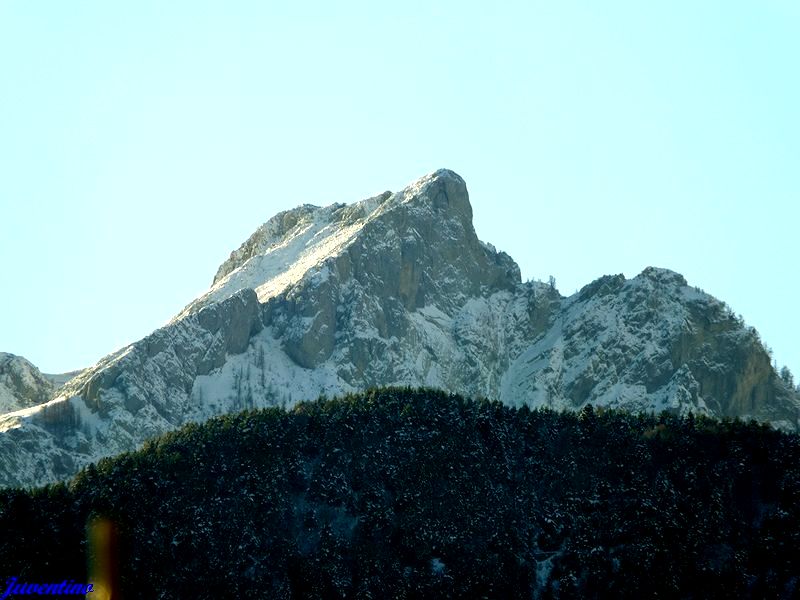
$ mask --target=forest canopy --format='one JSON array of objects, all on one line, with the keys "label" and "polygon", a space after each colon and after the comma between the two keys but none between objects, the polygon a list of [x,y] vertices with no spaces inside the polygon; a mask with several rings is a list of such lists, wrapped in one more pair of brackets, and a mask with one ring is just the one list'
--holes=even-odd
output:
[{"label": "forest canopy", "polygon": [[0,578],[27,581],[87,580],[87,566],[103,559],[87,537],[87,524],[102,518],[113,525],[114,579],[126,598],[389,598],[449,597],[502,598],[794,597],[800,590],[800,445],[798,436],[779,432],[761,424],[669,415],[635,415],[586,407],[580,413],[513,408],[486,400],[475,401],[433,390],[388,388],[297,405],[288,411],[276,408],[238,413],[187,426],[147,443],[141,450],[91,464],[71,481],[33,490],[0,490]]}]

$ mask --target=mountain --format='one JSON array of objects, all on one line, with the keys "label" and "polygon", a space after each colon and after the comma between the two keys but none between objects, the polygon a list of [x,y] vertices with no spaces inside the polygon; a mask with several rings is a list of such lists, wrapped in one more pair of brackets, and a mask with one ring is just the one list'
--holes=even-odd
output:
[{"label": "mountain", "polygon": [[5,413],[14,411],[45,402],[52,397],[55,388],[52,382],[45,376],[31,363],[22,357],[7,353],[0,352],[0,412]]},{"label": "mountain", "polygon": [[[137,451],[93,464],[68,483],[30,491],[0,490],[0,581],[92,581],[100,597],[193,599],[230,598],[525,598],[797,598],[800,567],[800,438],[759,424],[665,415],[655,416],[586,408],[579,412],[518,409],[429,390],[380,389],[321,402],[301,403],[289,411],[272,408],[227,415],[165,434]],[[106,557],[84,577],[92,554]]]},{"label": "mountain", "polygon": [[89,462],[140,446],[145,440],[188,423],[244,408],[279,405],[386,385],[425,385],[465,395],[495,398],[509,404],[578,409],[588,403],[637,411],[662,411],[760,419],[790,431],[799,429],[800,398],[775,372],[755,330],[745,327],[723,303],[688,284],[681,275],[665,269],[648,268],[630,281],[621,275],[604,276],[568,298],[542,282],[521,282],[519,267],[508,255],[479,240],[472,225],[472,211],[464,181],[454,172],[440,169],[394,194],[387,192],[350,205],[304,206],[278,214],[265,223],[219,267],[209,291],[193,301],[168,324],[141,340],[106,357],[65,384],[50,400],[0,416],[0,485],[35,485],[68,477]]},{"label": "mountain", "polygon": [[79,373],[78,371],[61,374],[45,374],[23,357],[7,353],[0,352],[0,414],[7,413],[34,406],[48,401],[59,388]]}]

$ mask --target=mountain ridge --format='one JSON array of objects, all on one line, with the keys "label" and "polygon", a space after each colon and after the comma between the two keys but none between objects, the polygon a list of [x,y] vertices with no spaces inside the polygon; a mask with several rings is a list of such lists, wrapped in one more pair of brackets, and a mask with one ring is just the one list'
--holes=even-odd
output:
[{"label": "mountain ridge", "polygon": [[392,194],[387,192],[352,204],[306,205],[278,214],[256,230],[217,270],[210,289],[192,302],[164,327],[99,361],[59,389],[48,402],[0,416],[0,485],[33,485],[67,477],[89,461],[140,446],[144,440],[189,422],[236,410],[353,392],[377,385],[426,385],[466,395],[492,397],[511,404],[577,409],[588,403],[637,411],[674,411],[765,420],[787,430],[797,430],[800,399],[776,374],[757,335],[738,321],[722,302],[688,285],[682,276],[666,269],[648,268],[632,280],[620,275],[601,277],[567,298],[552,285],[521,281],[519,268],[510,256],[477,239],[465,180],[443,168]]}]

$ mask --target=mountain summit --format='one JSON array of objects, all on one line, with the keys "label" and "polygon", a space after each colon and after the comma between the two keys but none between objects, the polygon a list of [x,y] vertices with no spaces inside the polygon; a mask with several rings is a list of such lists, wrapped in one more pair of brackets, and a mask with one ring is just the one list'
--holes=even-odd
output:
[{"label": "mountain summit", "polygon": [[576,409],[588,404],[626,409],[754,418],[797,431],[800,399],[777,375],[754,329],[746,328],[723,303],[691,286],[678,273],[650,267],[631,280],[621,275],[603,276],[566,299],[550,284],[521,281],[519,268],[508,255],[477,239],[466,186],[460,175],[440,169],[394,194],[387,192],[349,205],[303,206],[276,215],[264,224],[218,268],[210,289],[192,302],[165,327],[98,362],[54,391],[52,399],[0,416],[0,485],[34,485],[68,477],[90,461],[138,447],[144,440],[187,423],[243,408],[278,405],[382,385],[431,386],[466,395],[498,398],[507,404]]},{"label": "mountain summit", "polygon": [[[510,287],[519,283],[519,269],[508,256],[499,269],[495,263],[497,254],[479,242],[472,225],[472,213],[465,182],[454,172],[442,169],[417,181],[398,194],[387,192],[350,205],[336,204],[325,207],[306,205],[280,213],[265,223],[219,267],[210,290],[187,306],[178,319],[209,303],[222,300],[245,288],[254,289],[260,302],[265,303],[299,283],[310,271],[327,269],[337,275],[350,277],[349,268],[357,270],[352,275],[358,277],[363,270],[382,276],[384,296],[397,297],[408,310],[425,306],[424,296],[445,288],[438,295],[445,297],[461,294],[475,295],[482,285],[495,285],[511,276]],[[384,261],[379,264],[365,263],[371,257]]]}]

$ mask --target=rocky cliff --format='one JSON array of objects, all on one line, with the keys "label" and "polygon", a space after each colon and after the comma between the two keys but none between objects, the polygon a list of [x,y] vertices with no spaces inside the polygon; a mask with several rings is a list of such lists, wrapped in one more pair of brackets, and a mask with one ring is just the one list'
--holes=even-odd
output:
[{"label": "rocky cliff", "polygon": [[787,429],[797,430],[800,399],[775,373],[755,331],[747,328],[718,300],[690,286],[678,273],[650,267],[632,280],[620,275],[602,277],[566,299],[548,284],[521,281],[519,269],[510,257],[477,239],[465,182],[452,171],[440,170],[393,194],[388,192],[350,205],[304,206],[280,214],[265,223],[219,267],[209,291],[193,301],[165,327],[87,369],[49,397],[0,417],[0,485],[32,485],[67,477],[88,462],[136,447],[148,438],[186,423],[242,408],[281,404],[380,385],[426,385],[474,396],[494,397],[510,404],[578,408],[588,403],[634,410],[689,412],[760,419]]},{"label": "rocky cliff", "polygon": [[56,387],[53,382],[40,372],[38,368],[22,357],[7,353],[0,352],[0,412],[5,413],[33,406],[46,401],[52,397]]}]

